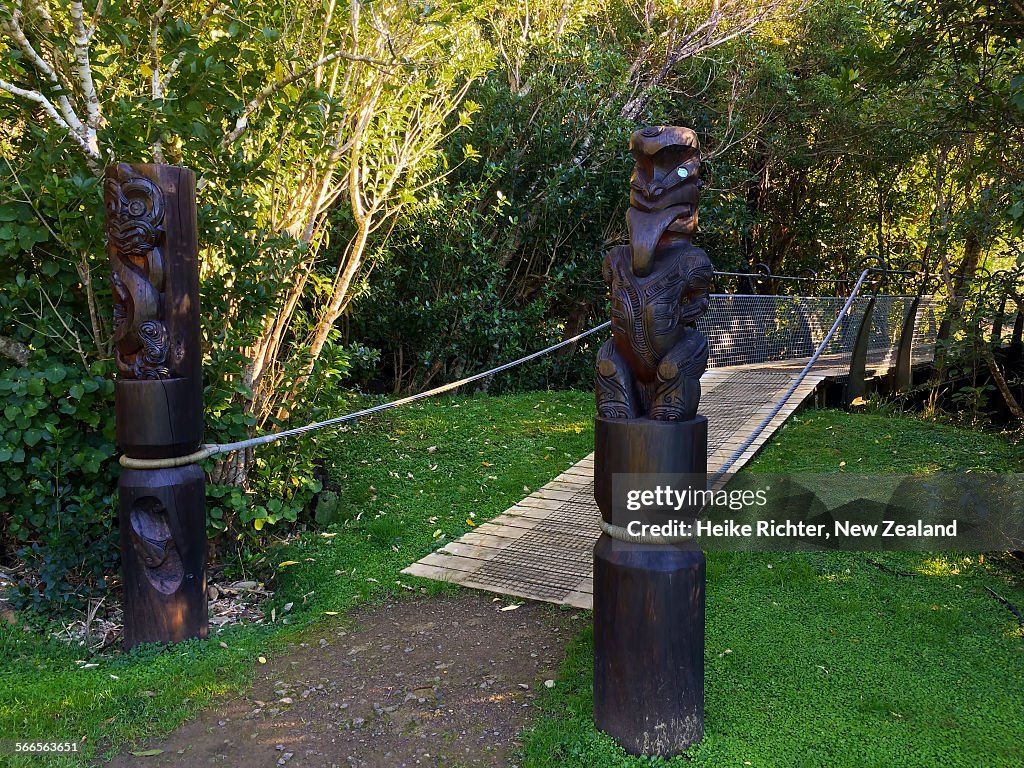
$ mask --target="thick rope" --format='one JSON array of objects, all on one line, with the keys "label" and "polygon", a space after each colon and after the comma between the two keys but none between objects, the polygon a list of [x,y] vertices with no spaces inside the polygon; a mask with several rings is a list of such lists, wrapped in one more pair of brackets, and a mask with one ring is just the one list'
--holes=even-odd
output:
[{"label": "thick rope", "polygon": [[666,536],[647,534],[631,534],[626,527],[618,526],[609,523],[602,519],[601,524],[602,531],[615,540],[631,543],[650,544],[662,544],[669,545],[689,542],[693,542],[695,538],[688,536]]},{"label": "thick rope", "polygon": [[296,428],[228,444],[204,444],[200,450],[188,455],[159,459],[139,459],[122,455],[119,460],[121,466],[131,469],[162,469],[188,465],[216,455],[242,450],[271,443],[318,429],[339,424],[446,392],[499,373],[547,354],[607,328],[611,325],[609,321],[534,353],[478,374],[400,399],[342,416]]}]

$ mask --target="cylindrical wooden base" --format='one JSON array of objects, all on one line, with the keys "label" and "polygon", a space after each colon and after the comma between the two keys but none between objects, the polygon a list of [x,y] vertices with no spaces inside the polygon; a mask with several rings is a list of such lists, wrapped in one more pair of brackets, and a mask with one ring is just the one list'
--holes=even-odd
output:
[{"label": "cylindrical wooden base", "polygon": [[143,642],[176,642],[192,638],[205,638],[208,633],[208,608],[206,584],[205,474],[197,464],[177,468],[156,470],[123,470],[118,483],[124,600],[124,645],[126,649]]},{"label": "cylindrical wooden base", "polygon": [[[603,533],[594,549],[594,722],[631,754],[670,757],[684,751],[703,737],[704,673],[705,557],[695,544],[679,545],[638,544],[617,540]],[[595,429],[595,494],[603,519],[620,528],[639,514],[622,509],[622,500],[613,496],[614,475],[674,474],[691,487],[705,488],[707,467],[707,420],[701,415],[688,422],[596,419]],[[679,509],[673,517],[691,521],[700,508]]]},{"label": "cylindrical wooden base", "polygon": [[691,476],[694,481],[699,481],[699,476],[707,476],[707,418],[699,414],[693,420],[679,422],[642,419],[606,419],[599,416],[595,418],[595,451],[594,464],[595,498],[605,522],[617,522],[612,516],[613,478],[615,474],[669,473]]},{"label": "cylindrical wooden base", "polygon": [[704,690],[705,557],[700,550],[672,546],[633,544],[614,540],[603,533],[595,546],[594,591],[594,716],[596,727],[610,735],[630,754],[668,757],[679,754],[703,738]]},{"label": "cylindrical wooden base", "polygon": [[173,378],[157,380],[120,379],[115,384],[115,397],[117,421],[117,443],[127,455],[135,458],[148,459],[166,458],[190,454],[198,449],[203,437],[203,410],[201,381],[185,378]]}]

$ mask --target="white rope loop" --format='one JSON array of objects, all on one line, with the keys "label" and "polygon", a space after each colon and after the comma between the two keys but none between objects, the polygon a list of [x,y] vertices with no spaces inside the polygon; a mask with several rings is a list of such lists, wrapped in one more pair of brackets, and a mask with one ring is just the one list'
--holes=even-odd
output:
[{"label": "white rope loop", "polygon": [[601,519],[601,530],[615,540],[629,543],[669,545],[694,542],[693,538],[689,536],[667,536],[648,534],[635,534],[629,533],[627,528],[609,523]]}]

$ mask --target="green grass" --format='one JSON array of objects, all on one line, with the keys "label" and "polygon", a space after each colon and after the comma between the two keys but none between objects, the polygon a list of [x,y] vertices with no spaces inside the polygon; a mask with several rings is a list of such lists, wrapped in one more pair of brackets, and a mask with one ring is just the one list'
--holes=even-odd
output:
[{"label": "green grass", "polygon": [[[1013,616],[983,589],[987,586],[1024,607],[1024,583],[976,555],[905,553],[824,553],[800,554],[712,552],[708,554],[704,741],[670,761],[630,758],[592,723],[592,632],[588,629],[573,641],[556,687],[543,693],[539,716],[524,738],[525,765],[534,767],[691,765],[724,766],[965,766],[1020,767],[1024,712],[1024,639]],[[987,470],[1022,471],[1021,451],[999,435],[976,433],[911,418],[812,410],[794,418],[753,463],[751,470],[768,472]],[[914,572],[916,576],[899,576],[870,564],[872,558],[894,571]]]},{"label": "green grass", "polygon": [[1004,435],[974,431],[905,415],[900,416],[825,410],[808,410],[793,416],[748,467],[750,471],[767,473],[847,471],[865,473],[887,472],[914,473],[978,471],[999,472],[1024,472],[1024,448],[1014,444]]},{"label": "green grass", "polygon": [[[1024,644],[1012,616],[981,588],[986,585],[1024,606],[1024,589],[977,560],[890,553],[878,556],[896,570],[920,571],[919,577],[898,577],[869,565],[864,555],[748,555],[720,553],[709,556],[706,738],[690,757],[710,765],[979,765],[1014,766],[1024,719]],[[510,506],[592,449],[593,397],[588,393],[534,393],[500,398],[476,397],[431,401],[390,412],[338,436],[332,462],[339,487],[341,521],[326,532],[306,532],[291,542],[269,547],[246,565],[275,592],[276,623],[226,629],[208,641],[94,656],[16,627],[0,626],[0,739],[87,739],[80,759],[24,758],[10,766],[75,765],[152,734],[167,732],[193,713],[248,684],[261,656],[272,657],[309,632],[344,620],[345,611],[361,602],[449,587],[400,575],[401,568]],[[1019,452],[1003,439],[912,419],[810,411],[792,421],[754,464],[764,472],[843,470],[969,468],[999,471],[1020,470]],[[561,681],[542,698],[542,714],[524,741],[527,762],[535,766],[637,766],[651,763],[627,758],[592,726],[590,636],[584,632],[571,647]]]},{"label": "green grass", "polygon": [[[344,620],[344,612],[359,602],[420,590],[444,590],[446,585],[400,576],[400,569],[444,543],[498,513],[592,450],[593,397],[589,393],[535,393],[504,397],[460,397],[425,402],[389,412],[337,436],[332,475],[339,483],[343,521],[327,531],[333,538],[309,531],[288,544],[270,547],[246,566],[276,592],[266,611],[276,608],[277,623],[225,629],[207,641],[87,657],[86,652],[0,622],[0,740],[85,740],[79,758],[0,756],[0,764],[31,767],[78,765],[91,756],[169,730],[219,697],[242,689],[251,681],[259,658],[280,653],[312,624],[323,626]],[[291,601],[295,606],[285,615],[282,607]],[[98,665],[86,669],[79,661]]]}]

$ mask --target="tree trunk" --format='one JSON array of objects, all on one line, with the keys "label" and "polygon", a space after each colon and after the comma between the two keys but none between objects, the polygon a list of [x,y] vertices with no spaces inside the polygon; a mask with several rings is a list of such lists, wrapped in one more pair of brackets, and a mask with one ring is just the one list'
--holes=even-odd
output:
[{"label": "tree trunk", "polygon": [[742,242],[743,253],[747,264],[751,267],[757,262],[755,252],[757,239],[755,230],[757,217],[761,212],[764,199],[768,191],[769,181],[769,167],[770,161],[766,145],[760,138],[757,142],[757,153],[750,163],[750,178],[747,183],[746,208],[751,221],[748,231],[743,235]]},{"label": "tree trunk", "polygon": [[10,359],[20,367],[27,365],[30,355],[30,350],[27,346],[8,337],[4,336],[0,336],[0,356]]},{"label": "tree trunk", "polygon": [[1004,400],[1011,413],[1020,425],[1024,425],[1024,410],[1014,396],[1007,383],[1004,375],[997,362],[991,349],[983,343],[983,356],[991,374]]}]

